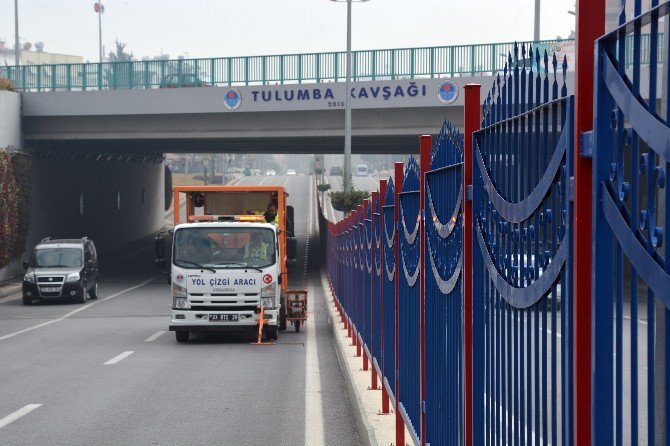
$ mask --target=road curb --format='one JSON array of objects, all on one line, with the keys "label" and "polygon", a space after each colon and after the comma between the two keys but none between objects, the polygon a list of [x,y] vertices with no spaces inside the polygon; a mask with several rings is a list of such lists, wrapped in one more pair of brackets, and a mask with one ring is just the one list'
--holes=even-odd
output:
[{"label": "road curb", "polygon": [[0,299],[1,299],[12,296],[20,292],[22,288],[22,285],[17,285],[9,286],[2,288],[0,288]]},{"label": "road curb", "polygon": [[321,272],[321,280],[326,300],[327,313],[329,318],[332,335],[339,364],[344,376],[350,401],[353,407],[358,429],[361,435],[361,439],[365,446],[379,446],[375,433],[374,428],[364,415],[367,408],[362,399],[361,390],[355,385],[354,380],[349,370],[349,366],[345,358],[346,352],[343,345],[337,335],[337,330],[339,323],[336,319],[334,300],[325,273]]}]

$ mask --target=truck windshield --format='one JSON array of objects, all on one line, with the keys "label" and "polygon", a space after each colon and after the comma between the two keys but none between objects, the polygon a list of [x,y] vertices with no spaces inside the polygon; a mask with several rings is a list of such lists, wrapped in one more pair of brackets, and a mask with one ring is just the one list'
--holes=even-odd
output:
[{"label": "truck windshield", "polygon": [[225,227],[199,227],[197,228],[183,228],[175,231],[173,259],[174,264],[186,268],[196,268],[200,267],[215,268],[263,268],[272,265],[276,262],[276,247],[274,231],[267,228],[259,228],[245,227],[241,228]]},{"label": "truck windshield", "polygon": [[37,249],[33,258],[33,266],[38,267],[48,267],[52,268],[63,267],[81,267],[83,264],[83,252],[81,249],[73,248],[43,248],[41,249]]}]

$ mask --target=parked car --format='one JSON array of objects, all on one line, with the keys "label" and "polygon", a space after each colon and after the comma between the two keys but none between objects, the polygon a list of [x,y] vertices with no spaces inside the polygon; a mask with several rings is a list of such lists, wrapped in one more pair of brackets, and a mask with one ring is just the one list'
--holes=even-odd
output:
[{"label": "parked car", "polygon": [[266,172],[266,176],[274,176],[276,175],[276,171],[274,170],[267,170]]},{"label": "parked car", "polygon": [[358,164],[356,168],[356,176],[368,176],[368,168],[366,164]]},{"label": "parked car", "polygon": [[195,74],[169,74],[164,77],[160,85],[160,88],[171,88],[194,87],[202,87],[207,85]]},{"label": "parked car", "polygon": [[339,166],[332,166],[330,169],[330,176],[342,176],[342,168]]},{"label": "parked car", "polygon": [[88,297],[97,300],[99,276],[97,253],[93,242],[84,236],[80,239],[55,239],[45,238],[34,247],[30,258],[23,262],[23,267],[27,270],[23,280],[22,289],[23,305],[30,305],[35,300],[58,298],[74,298],[81,303],[85,303]]},{"label": "parked car", "polygon": [[297,175],[296,174],[296,171],[293,169],[289,169],[286,171],[286,175],[293,176]]}]

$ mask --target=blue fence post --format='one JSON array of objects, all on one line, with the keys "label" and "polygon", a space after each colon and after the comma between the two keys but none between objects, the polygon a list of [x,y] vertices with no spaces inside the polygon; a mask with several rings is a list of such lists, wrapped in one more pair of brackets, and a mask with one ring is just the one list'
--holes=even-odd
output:
[{"label": "blue fence post", "polygon": [[370,274],[370,303],[371,313],[369,317],[370,321],[370,349],[371,371],[371,381],[370,390],[378,390],[378,371],[377,366],[380,362],[379,352],[381,327],[378,322],[381,309],[381,270],[378,266],[381,260],[379,256],[378,241],[378,229],[376,213],[380,211],[379,206],[379,191],[373,191],[371,195],[370,213],[371,217],[370,225],[371,237],[369,250],[370,250],[371,271]]}]

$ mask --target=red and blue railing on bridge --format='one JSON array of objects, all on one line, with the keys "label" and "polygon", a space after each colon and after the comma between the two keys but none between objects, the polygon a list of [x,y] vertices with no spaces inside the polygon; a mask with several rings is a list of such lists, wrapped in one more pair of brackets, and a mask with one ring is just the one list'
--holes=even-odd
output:
[{"label": "red and blue railing on bridge", "polygon": [[[665,179],[670,163],[670,107],[658,108],[659,76],[670,77],[658,58],[658,20],[670,14],[670,2],[654,3],[647,13],[636,0],[633,21],[621,16],[621,26],[596,42],[597,70],[582,78],[577,72],[577,89],[588,101],[567,95],[565,62],[521,45],[508,57],[508,68],[497,78],[482,105],[479,86],[466,86],[463,136],[446,122],[436,138],[420,137],[420,158],[397,164],[393,177],[382,181],[371,199],[341,221],[323,224],[329,276],[340,314],[367,368],[372,363],[372,389],[382,385],[381,413],[396,412],[396,444],[404,444],[405,428],[415,443],[436,445],[473,444],[655,444],[670,437],[670,373],[670,248],[663,238],[669,229],[670,201]],[[585,112],[591,112],[594,132],[582,133]],[[578,61],[589,57],[589,42],[578,49]],[[640,33],[644,26],[653,36],[646,44]],[[639,69],[645,59],[650,69]]]}]

